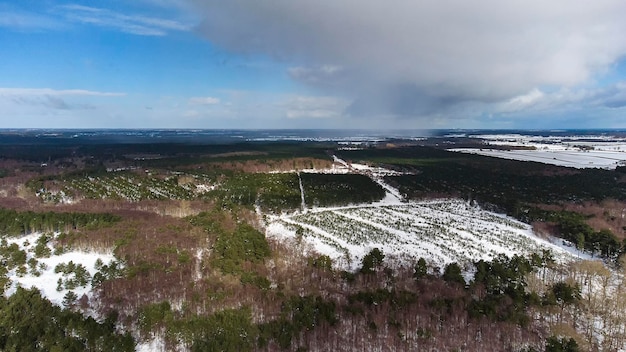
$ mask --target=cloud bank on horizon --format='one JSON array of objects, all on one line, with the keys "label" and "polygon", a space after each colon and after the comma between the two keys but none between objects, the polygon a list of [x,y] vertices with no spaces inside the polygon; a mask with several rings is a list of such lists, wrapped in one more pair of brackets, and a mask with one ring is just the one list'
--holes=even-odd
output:
[{"label": "cloud bank on horizon", "polygon": [[[88,69],[91,80],[74,79],[71,86],[52,80],[0,79],[0,119],[8,120],[7,114],[25,114],[37,121],[36,114],[41,112],[84,127],[174,127],[212,128],[247,127],[295,128],[299,127],[430,128],[597,128],[626,127],[626,20],[626,2],[614,0],[574,3],[564,0],[545,1],[445,0],[436,2],[353,0],[328,0],[306,1],[280,0],[257,1],[247,0],[142,0],[132,7],[117,5],[106,8],[58,1],[48,9],[36,11],[0,3],[0,41],[8,41],[50,33],[52,37],[83,32],[84,37],[75,40],[87,60],[99,61],[99,66]],[[17,56],[7,60],[19,66]]]}]

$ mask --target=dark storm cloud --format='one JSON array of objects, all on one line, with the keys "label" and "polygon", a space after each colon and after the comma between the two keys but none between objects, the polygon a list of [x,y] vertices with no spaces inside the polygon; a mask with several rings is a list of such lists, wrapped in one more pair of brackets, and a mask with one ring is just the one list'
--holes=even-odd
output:
[{"label": "dark storm cloud", "polygon": [[203,20],[197,31],[215,44],[234,53],[265,54],[294,65],[288,72],[292,78],[315,87],[339,89],[344,95],[356,99],[347,111],[353,114],[375,114],[382,113],[403,115],[422,114],[448,110],[456,105],[472,102],[488,104],[524,97],[541,87],[566,88],[588,83],[598,72],[603,72],[626,53],[626,23],[623,19],[626,3],[620,0],[604,0],[588,2],[522,0],[502,1],[491,0],[469,1],[454,0],[430,1],[319,0],[315,1],[274,0],[261,1],[241,0],[220,1],[213,0],[192,1]]}]

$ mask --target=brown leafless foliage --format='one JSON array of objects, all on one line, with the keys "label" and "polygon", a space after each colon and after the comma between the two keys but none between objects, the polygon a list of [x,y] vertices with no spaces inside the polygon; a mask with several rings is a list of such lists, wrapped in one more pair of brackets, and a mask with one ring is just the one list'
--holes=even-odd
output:
[{"label": "brown leafless foliage", "polygon": [[[626,227],[626,202],[609,199],[598,202],[586,202],[576,203],[572,202],[556,205],[549,205],[545,204],[537,205],[542,209],[554,211],[570,211],[579,213],[590,217],[585,222],[596,231],[608,229],[619,239],[626,238],[626,230],[623,229]],[[555,227],[550,227],[550,223],[546,225],[532,224],[540,229],[542,225],[550,233],[554,234]]]},{"label": "brown leafless foliage", "polygon": [[273,159],[265,159],[260,158],[255,160],[237,161],[212,162],[207,164],[194,165],[193,168],[198,168],[221,169],[255,173],[264,173],[272,171],[287,171],[307,169],[324,169],[332,167],[332,161],[326,159],[308,158]]}]

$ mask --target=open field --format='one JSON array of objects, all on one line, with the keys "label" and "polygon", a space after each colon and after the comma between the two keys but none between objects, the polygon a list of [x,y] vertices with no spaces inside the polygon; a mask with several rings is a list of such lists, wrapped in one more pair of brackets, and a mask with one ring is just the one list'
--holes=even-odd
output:
[{"label": "open field", "polygon": [[531,150],[498,150],[485,148],[487,149],[450,149],[453,151],[496,157],[506,159],[522,161],[532,161],[549,164],[577,168],[594,168],[613,169],[618,166],[623,165],[626,161],[626,151],[590,150],[565,149]]},{"label": "open field", "polygon": [[[515,135],[478,135],[472,137],[484,140],[485,144],[484,148],[470,148],[448,149],[452,151],[482,155],[521,161],[530,161],[575,168],[594,168],[613,169],[626,163],[626,144],[623,138],[612,138],[605,136],[597,136],[593,137],[587,136],[568,136],[550,137]],[[499,148],[491,148],[495,146]]]},{"label": "open field", "polygon": [[457,199],[436,200],[392,205],[362,206],[315,210],[295,215],[285,215],[271,219],[266,234],[271,237],[291,237],[302,236],[302,240],[312,245],[315,250],[334,259],[339,267],[350,270],[357,270],[364,255],[374,248],[379,248],[398,265],[411,263],[422,257],[439,268],[453,262],[468,264],[473,261],[490,260],[500,254],[511,256],[515,254],[526,256],[546,249],[551,250],[560,261],[574,260],[577,255],[534,235],[530,226],[503,215],[486,211]]}]

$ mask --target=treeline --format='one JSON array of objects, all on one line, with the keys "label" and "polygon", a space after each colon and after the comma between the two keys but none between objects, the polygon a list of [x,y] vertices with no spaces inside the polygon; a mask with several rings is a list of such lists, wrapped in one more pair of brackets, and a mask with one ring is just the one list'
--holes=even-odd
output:
[{"label": "treeline", "polygon": [[620,181],[621,174],[614,171],[598,169],[571,169],[534,162],[506,160],[476,155],[457,153],[426,147],[411,147],[384,149],[371,149],[355,151],[339,151],[341,157],[345,159],[380,164],[399,170],[414,171],[413,175],[390,176],[385,179],[399,187],[400,191],[409,197],[421,197],[436,194],[449,194],[493,204],[510,213],[515,213],[517,203],[556,203],[566,201],[599,201],[609,198],[620,200],[626,199],[626,184]]},{"label": "treeline", "polygon": [[94,229],[109,226],[116,222],[120,221],[120,217],[112,214],[104,213],[77,213],[73,212],[69,213],[45,212],[22,211],[0,208],[0,234],[11,235],[29,234],[35,232],[62,232],[74,230],[81,228]]},{"label": "treeline", "polygon": [[[175,229],[173,223],[145,231],[143,225],[138,225],[137,241],[120,248],[136,248],[130,254],[147,247],[152,240],[145,234],[153,234],[156,244],[150,251],[156,262],[143,257],[127,258],[129,276],[105,281],[101,286],[101,300],[108,309],[117,307],[124,316],[125,326],[138,326],[142,338],[163,337],[168,347],[183,346],[188,350],[257,351],[298,350],[318,351],[386,348],[399,351],[456,349],[498,351],[504,348],[516,352],[553,351],[589,343],[578,335],[565,334],[551,326],[560,323],[571,324],[570,313],[582,308],[584,294],[547,253],[539,253],[530,258],[498,258],[490,262],[478,262],[465,268],[453,263],[440,270],[421,260],[412,267],[388,267],[384,252],[375,249],[366,255],[357,272],[342,272],[332,268],[332,260],[325,256],[298,257],[283,253],[282,245],[269,241],[258,231],[246,224],[243,208],[225,209],[219,203],[216,208],[183,220]],[[167,237],[165,227],[179,234],[191,234],[207,242],[182,244],[183,236]],[[307,252],[294,241],[288,245],[296,253]],[[173,263],[161,267],[151,266],[167,260]],[[192,224],[187,227],[181,226],[184,221]],[[553,334],[560,337],[547,340]],[[196,253],[195,248],[206,249]]]},{"label": "treeline", "polygon": [[258,161],[272,164],[277,161],[288,160],[296,158],[327,159],[326,149],[335,145],[333,144],[293,142],[262,142],[256,143],[245,143],[202,145],[180,144],[172,147],[165,144],[161,145],[157,144],[151,152],[161,154],[163,158],[133,161],[143,167],[156,167],[169,169],[199,165],[215,164],[219,166],[223,166],[228,163],[245,163],[249,161]]},{"label": "treeline", "polygon": [[[185,219],[195,227],[204,228],[211,254],[196,258],[190,248],[169,239],[160,230],[148,231],[162,241],[152,251],[162,257],[172,256],[174,261],[183,261],[190,272],[149,270],[121,279],[105,280],[101,287],[114,303],[106,306],[119,308],[126,328],[137,325],[143,337],[163,336],[169,347],[182,346],[191,351],[266,351],[287,350],[314,351],[331,350],[342,351],[382,346],[399,351],[422,350],[501,350],[502,345],[514,352],[544,351],[571,351],[585,341],[578,336],[548,339],[552,330],[545,330],[544,322],[571,322],[568,313],[581,308],[580,287],[563,276],[547,252],[528,257],[499,257],[490,262],[476,262],[471,269],[452,264],[443,267],[443,275],[423,259],[410,268],[388,268],[384,252],[375,248],[367,254],[356,272],[343,272],[332,269],[332,260],[326,256],[310,257],[302,264],[291,258],[278,258],[264,236],[236,215],[238,210],[227,212],[219,208]],[[144,303],[131,309],[120,303],[134,294],[141,295],[152,293],[152,303]],[[168,287],[142,286],[143,280],[153,279],[160,283],[158,274],[177,281],[168,281]],[[133,280],[140,280],[126,296],[116,285],[125,285]],[[303,284],[291,289],[287,280],[302,280]],[[537,289],[533,280],[545,276],[542,288]],[[170,286],[177,287],[186,293],[183,300]],[[190,228],[180,226],[176,233],[192,232]],[[197,279],[192,268],[197,266],[202,276]],[[469,282],[465,281],[468,271],[474,273]],[[141,242],[148,241],[140,231]],[[283,261],[291,263],[285,267],[279,263]],[[284,276],[276,271],[285,269]],[[69,297],[68,302],[78,299]]]},{"label": "treeline", "polygon": [[[561,281],[551,285],[545,292],[533,292],[527,283],[529,272],[541,277],[541,271],[549,270],[554,263],[547,252],[529,259],[500,257],[491,262],[475,262],[476,272],[470,282],[466,283],[457,264],[446,265],[442,277],[421,259],[412,270],[413,284],[404,283],[403,278],[386,267],[382,251],[375,249],[364,258],[361,268],[350,279],[345,275],[339,275],[336,284],[348,288],[340,295],[269,296],[282,301],[279,313],[254,323],[251,308],[225,309],[206,315],[187,315],[184,310],[174,309],[168,301],[147,305],[138,310],[137,324],[144,336],[163,336],[169,347],[184,346],[190,351],[353,350],[357,334],[373,345],[383,342],[393,350],[450,350],[464,345],[471,349],[478,346],[484,350],[495,350],[493,346],[519,352],[542,351],[579,351],[579,343],[573,338],[531,336],[537,334],[534,310],[548,310],[539,317],[545,320],[554,307],[559,316],[581,300],[579,286]],[[68,310],[53,306],[36,291],[18,288],[17,292],[8,298],[0,298],[0,348],[5,350],[60,351],[131,351],[136,347],[130,334],[121,335],[115,332],[116,314],[112,313],[101,323]],[[451,332],[463,325],[471,330],[465,334],[457,335]],[[497,328],[512,323],[512,331]],[[488,326],[493,330],[482,330],[483,337],[474,333]],[[366,328],[353,330],[357,325]]]},{"label": "treeline", "polygon": [[[489,163],[462,161],[446,160],[436,161],[419,166],[419,172],[413,175],[391,176],[385,178],[391,183],[399,187],[400,192],[412,198],[440,194],[453,195],[495,205],[502,211],[514,216],[519,214],[519,205],[526,203],[553,204],[561,202],[600,201],[609,198],[620,200],[626,199],[626,184],[618,182],[615,172],[595,169],[585,169],[576,171],[552,170],[548,166],[543,172],[539,171],[530,172],[522,168],[529,162],[516,162],[505,160],[500,160],[504,165],[496,167]],[[510,165],[510,163],[518,163],[521,165]]]}]

